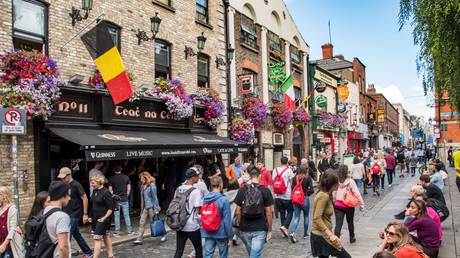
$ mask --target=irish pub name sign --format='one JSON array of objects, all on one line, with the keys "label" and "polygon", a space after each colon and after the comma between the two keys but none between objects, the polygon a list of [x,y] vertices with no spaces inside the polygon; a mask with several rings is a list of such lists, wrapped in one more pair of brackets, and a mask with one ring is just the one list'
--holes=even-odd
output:
[{"label": "irish pub name sign", "polygon": [[[124,102],[117,105],[114,105],[109,95],[78,90],[70,89],[62,89],[63,94],[56,106],[56,112],[51,118],[51,120],[84,120],[106,124],[146,126],[171,126],[179,128],[186,128],[188,125],[188,119],[179,119],[169,112],[166,106],[161,100],[153,99],[144,99]],[[202,117],[204,114],[204,109],[197,108],[191,123],[197,126],[202,126]]]}]

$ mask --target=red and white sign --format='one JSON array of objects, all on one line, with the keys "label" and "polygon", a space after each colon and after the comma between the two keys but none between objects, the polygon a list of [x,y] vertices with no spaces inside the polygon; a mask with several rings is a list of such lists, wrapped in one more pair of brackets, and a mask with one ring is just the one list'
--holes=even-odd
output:
[{"label": "red and white sign", "polygon": [[254,93],[254,78],[252,74],[248,74],[246,75],[242,75],[239,77],[240,83],[240,92],[243,94],[250,94]]},{"label": "red and white sign", "polygon": [[26,134],[26,129],[27,119],[25,110],[21,109],[5,108],[0,108],[0,117],[1,121],[0,126],[0,134],[13,135],[22,135]]},{"label": "red and white sign", "polygon": [[17,125],[21,123],[22,116],[20,112],[16,110],[12,109],[9,110],[8,110],[4,113],[4,117],[3,118],[6,124],[7,123],[9,125]]}]

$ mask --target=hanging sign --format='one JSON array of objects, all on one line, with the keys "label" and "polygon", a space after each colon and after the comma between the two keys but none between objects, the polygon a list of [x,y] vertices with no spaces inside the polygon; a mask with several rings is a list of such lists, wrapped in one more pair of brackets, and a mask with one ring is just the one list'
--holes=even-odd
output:
[{"label": "hanging sign", "polygon": [[274,84],[283,83],[286,79],[286,73],[284,70],[285,61],[284,63],[283,61],[281,62],[269,64],[270,72],[270,78],[269,76],[270,81]]},{"label": "hanging sign", "polygon": [[344,103],[339,103],[337,107],[338,112],[341,113],[345,113],[347,110],[347,105]]},{"label": "hanging sign", "polygon": [[316,92],[321,93],[325,92],[326,88],[326,83],[322,81],[316,81],[315,84],[315,88]]},{"label": "hanging sign", "polygon": [[240,83],[240,92],[243,94],[250,94],[254,93],[254,77],[252,74],[248,74],[246,75],[242,75],[239,77]]},{"label": "hanging sign", "polygon": [[383,123],[385,120],[385,114],[384,109],[377,109],[377,122],[379,123]]},{"label": "hanging sign", "polygon": [[342,101],[346,101],[348,99],[349,95],[349,90],[348,85],[337,86],[337,91],[339,96]]},{"label": "hanging sign", "polygon": [[321,95],[317,97],[315,101],[316,105],[321,108],[327,107],[327,98],[325,96]]},{"label": "hanging sign", "polygon": [[1,129],[0,134],[11,135],[25,135],[26,133],[27,120],[26,111],[22,109],[6,108],[0,108]]}]

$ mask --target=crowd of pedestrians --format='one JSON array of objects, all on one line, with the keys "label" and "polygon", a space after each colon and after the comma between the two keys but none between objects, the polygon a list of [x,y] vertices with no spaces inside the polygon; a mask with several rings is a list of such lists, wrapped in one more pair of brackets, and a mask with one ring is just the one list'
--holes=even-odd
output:
[{"label": "crowd of pedestrians", "polygon": [[[59,170],[58,180],[51,183],[47,192],[38,192],[23,231],[17,229],[17,210],[12,201],[11,191],[6,187],[0,187],[0,257],[70,257],[70,240],[75,239],[85,258],[100,257],[103,244],[108,257],[113,257],[112,238],[122,234],[121,217],[125,223],[127,236],[136,236],[135,244],[143,244],[145,227],[151,225],[151,235],[166,241],[165,223],[176,234],[175,258],[182,258],[187,240],[192,243],[194,250],[188,257],[213,257],[215,253],[224,258],[228,257],[230,247],[243,243],[249,258],[264,257],[264,246],[273,238],[273,219],[280,217],[279,235],[296,245],[301,237],[310,240],[311,250],[314,257],[351,257],[342,245],[341,232],[345,219],[347,223],[350,243],[359,241],[355,235],[354,220],[356,207],[362,210],[366,207],[362,195],[371,187],[374,195],[379,196],[387,187],[391,188],[398,172],[399,177],[415,176],[414,168],[420,161],[413,151],[405,149],[378,151],[367,150],[357,155],[346,165],[327,153],[322,152],[316,165],[310,157],[299,160],[295,157],[281,157],[279,166],[271,171],[266,168],[263,161],[259,160],[253,164],[241,162],[239,157],[235,158],[224,172],[209,159],[207,168],[191,163],[184,175],[184,183],[177,188],[167,209],[162,213],[157,194],[156,179],[146,170],[138,174],[141,204],[139,227],[136,234],[131,223],[129,198],[133,188],[130,177],[122,173],[122,165],[113,166],[113,175],[107,179],[101,172],[100,162],[90,171],[90,197],[87,196],[81,184],[74,179],[70,168],[64,167]],[[443,234],[441,223],[449,216],[442,190],[447,176],[445,165],[438,160],[431,160],[419,177],[419,182],[411,188],[410,200],[404,210],[394,216],[402,222],[392,222],[379,234],[383,241],[374,257],[437,257],[442,241]],[[90,223],[93,248],[86,242],[79,230],[80,223]],[[451,154],[457,174],[460,175],[460,150]],[[298,227],[302,222],[302,236],[297,235]],[[116,230],[111,234],[110,229],[113,222]]]}]

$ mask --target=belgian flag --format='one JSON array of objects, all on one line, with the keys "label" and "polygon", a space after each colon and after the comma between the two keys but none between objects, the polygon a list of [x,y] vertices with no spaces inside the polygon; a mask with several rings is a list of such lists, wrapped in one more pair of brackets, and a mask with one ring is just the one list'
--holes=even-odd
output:
[{"label": "belgian flag", "polygon": [[81,39],[85,45],[93,59],[112,97],[114,104],[118,104],[128,99],[133,96],[133,90],[122,60],[121,56],[110,35],[105,21],[101,21],[93,28],[81,36]]}]

